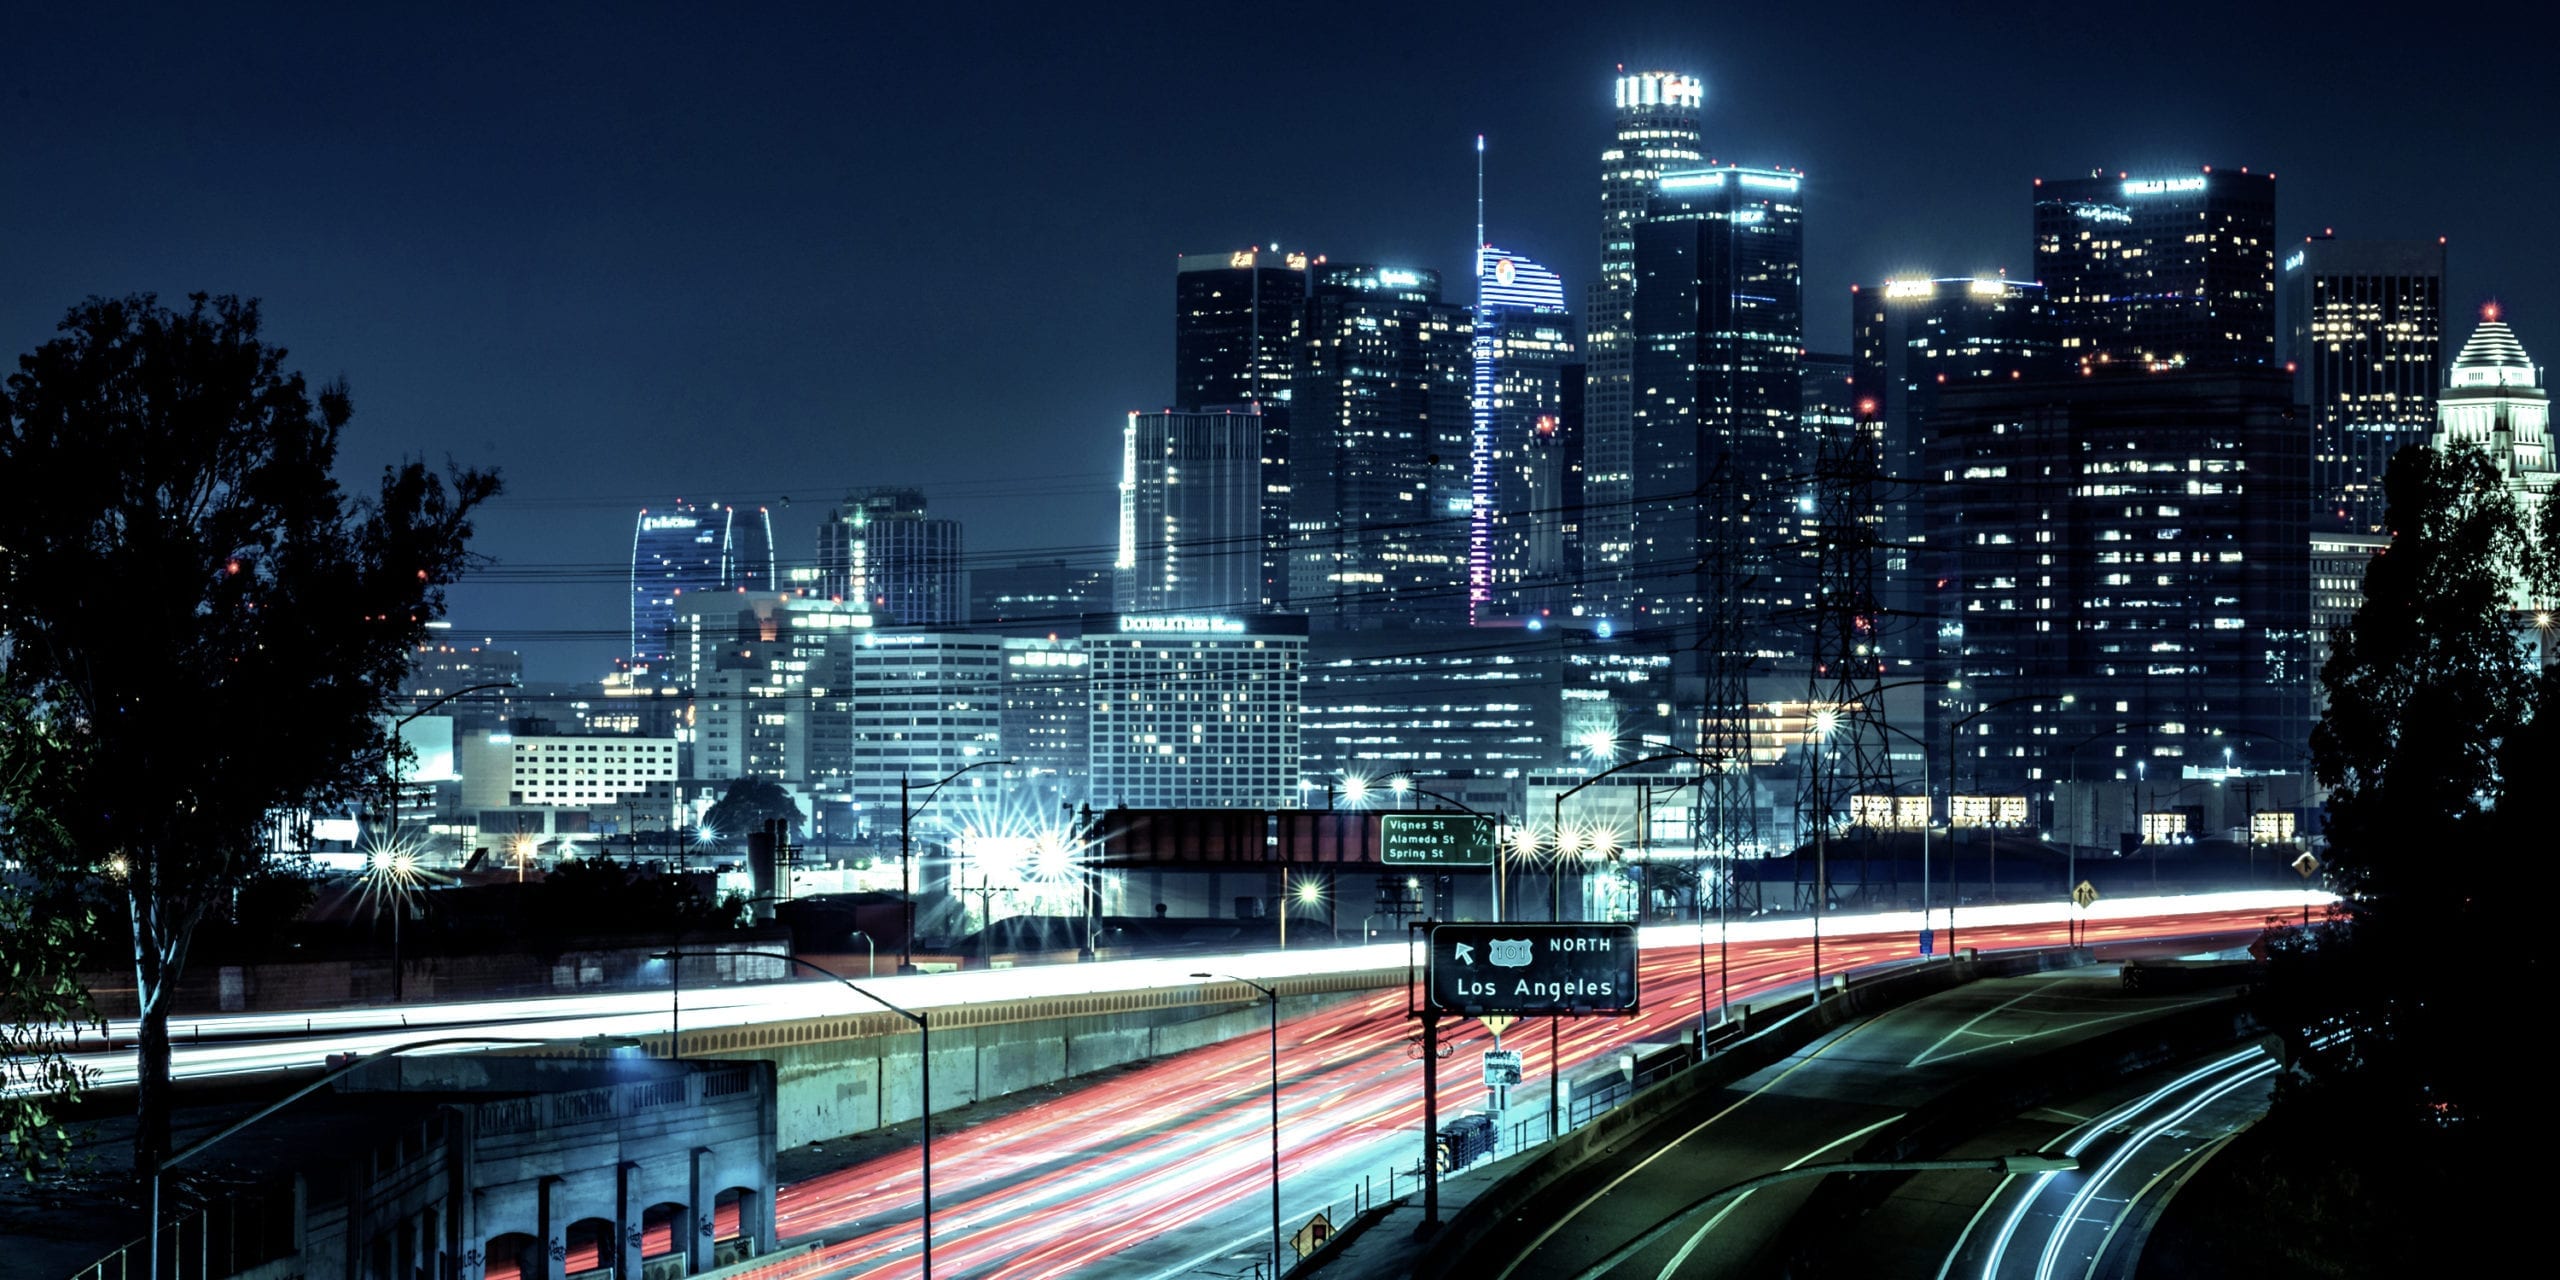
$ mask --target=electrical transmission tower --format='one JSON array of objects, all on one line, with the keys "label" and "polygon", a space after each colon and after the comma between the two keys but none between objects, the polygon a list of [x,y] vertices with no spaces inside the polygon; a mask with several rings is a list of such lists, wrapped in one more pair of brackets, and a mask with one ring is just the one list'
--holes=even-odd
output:
[{"label": "electrical transmission tower", "polygon": [[1714,528],[1700,570],[1704,624],[1699,642],[1704,651],[1700,754],[1712,762],[1701,801],[1707,827],[1699,849],[1720,861],[1721,869],[1715,903],[1721,915],[1758,909],[1760,881],[1754,876],[1746,893],[1735,871],[1738,858],[1762,854],[1751,746],[1749,668],[1755,656],[1752,622],[1745,609],[1752,578],[1740,547],[1749,504],[1729,465],[1719,462],[1700,497]]},{"label": "electrical transmission tower", "polygon": [[1808,602],[1812,625],[1808,713],[1813,719],[1799,786],[1801,813],[1816,850],[1809,905],[1803,893],[1802,858],[1798,859],[1799,904],[1824,911],[1836,898],[1827,869],[1830,839],[1836,832],[1855,838],[1860,860],[1859,893],[1870,890],[1868,859],[1879,831],[1893,829],[1896,813],[1891,762],[1879,690],[1884,669],[1877,584],[1878,554],[1883,541],[1881,438],[1871,401],[1860,403],[1849,430],[1820,439],[1814,474],[1818,563]]}]

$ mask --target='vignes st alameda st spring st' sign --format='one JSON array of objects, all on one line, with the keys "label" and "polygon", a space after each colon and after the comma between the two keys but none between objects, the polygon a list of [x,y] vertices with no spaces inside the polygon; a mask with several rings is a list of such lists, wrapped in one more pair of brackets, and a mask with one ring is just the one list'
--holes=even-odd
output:
[{"label": "'vignes st alameda st spring st' sign", "polygon": [[1381,814],[1379,853],[1381,864],[1392,866],[1490,866],[1494,861],[1497,825],[1492,817],[1467,813],[1423,812]]},{"label": "'vignes st alameda st spring st' sign", "polygon": [[1427,929],[1425,1003],[1433,1012],[1465,1016],[1510,1015],[1634,1014],[1638,1009],[1636,929],[1630,924],[1440,924]]}]

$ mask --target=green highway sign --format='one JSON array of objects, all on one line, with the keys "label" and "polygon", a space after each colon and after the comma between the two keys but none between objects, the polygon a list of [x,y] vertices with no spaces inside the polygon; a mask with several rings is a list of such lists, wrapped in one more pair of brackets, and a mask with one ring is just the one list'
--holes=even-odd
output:
[{"label": "green highway sign", "polygon": [[1466,813],[1433,812],[1429,813],[1389,813],[1381,815],[1380,860],[1390,866],[1491,866],[1495,858],[1496,824],[1492,817]]}]

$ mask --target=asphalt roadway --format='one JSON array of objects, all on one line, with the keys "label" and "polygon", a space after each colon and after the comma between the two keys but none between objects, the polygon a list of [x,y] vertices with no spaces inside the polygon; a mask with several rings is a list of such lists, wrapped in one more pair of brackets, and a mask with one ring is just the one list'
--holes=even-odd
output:
[{"label": "asphalt roadway", "polygon": [[[2115,965],[1973,983],[1850,1025],[1725,1091],[1701,1099],[1623,1146],[1590,1161],[1540,1197],[1536,1207],[1472,1241],[1450,1272],[1497,1280],[1573,1278],[1706,1193],[1776,1169],[1849,1157],[1862,1141],[1974,1075],[2029,1060],[2080,1040],[2223,996],[2212,990],[2146,996],[2125,990]],[[1607,1271],[1611,1277],[1688,1278],[1759,1274],[1771,1260],[1779,1233],[1820,1184],[1809,1178],[1768,1188],[1685,1216],[1680,1227]],[[2000,1182],[1999,1174],[1938,1174],[1940,1197],[1981,1202]]]}]

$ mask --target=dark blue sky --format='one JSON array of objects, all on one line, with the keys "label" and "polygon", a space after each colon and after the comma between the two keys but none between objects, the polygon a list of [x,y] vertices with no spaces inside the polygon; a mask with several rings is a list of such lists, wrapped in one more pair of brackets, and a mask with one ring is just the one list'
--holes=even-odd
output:
[{"label": "dark blue sky", "polygon": [[[24,5],[0,46],[0,347],[28,350],[87,293],[231,291],[265,298],[270,334],[314,377],[347,376],[358,404],[344,469],[353,481],[403,454],[501,466],[511,493],[483,522],[480,546],[502,565],[454,593],[456,627],[525,648],[535,678],[591,678],[621,645],[631,512],[678,496],[774,505],[783,554],[807,557],[816,517],[851,485],[913,481],[968,525],[974,558],[1099,549],[1109,536],[1119,414],[1168,395],[1173,255],[1273,240],[1348,260],[1384,259],[1462,272],[1472,231],[1473,134],[1490,134],[1491,236],[1562,271],[1577,303],[1596,261],[1597,169],[1615,64],[1695,70],[1706,78],[1708,147],[1721,159],[1807,170],[1809,338],[1818,349],[1843,345],[1849,283],[1906,270],[2026,272],[2030,179],[2096,168],[2187,170],[2200,163],[2276,170],[2285,234],[2450,238],[2457,339],[2474,304],[2495,294],[2538,356],[2560,351],[2560,260],[2548,250],[2560,92],[2529,49],[2474,49],[2423,10],[2336,4],[2297,16],[2251,4],[1710,6],[1401,5],[815,6],[713,16],[713,8],[426,6],[405,14],[217,6],[163,13]],[[2461,32],[2548,33],[2534,10],[2462,11]]]}]

